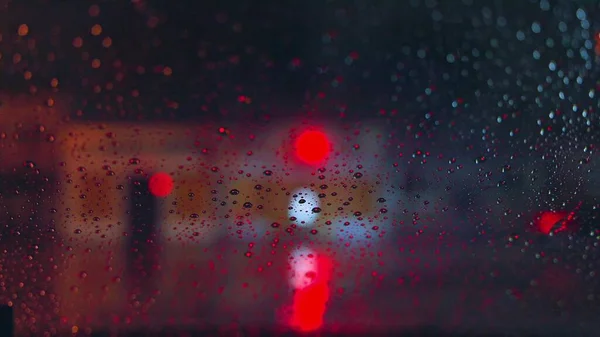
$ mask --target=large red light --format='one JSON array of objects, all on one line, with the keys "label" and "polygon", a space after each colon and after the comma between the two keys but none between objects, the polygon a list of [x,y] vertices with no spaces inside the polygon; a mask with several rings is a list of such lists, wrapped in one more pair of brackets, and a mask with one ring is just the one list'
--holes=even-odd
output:
[{"label": "large red light", "polygon": [[550,234],[556,226],[560,226],[557,230],[562,230],[565,226],[564,222],[568,214],[565,212],[560,212],[546,211],[541,213],[538,217],[537,221],[537,225],[540,231],[544,234]]},{"label": "large red light", "polygon": [[330,141],[325,133],[318,131],[305,131],[296,138],[295,145],[296,156],[302,161],[308,164],[319,164],[325,160],[331,151]]}]

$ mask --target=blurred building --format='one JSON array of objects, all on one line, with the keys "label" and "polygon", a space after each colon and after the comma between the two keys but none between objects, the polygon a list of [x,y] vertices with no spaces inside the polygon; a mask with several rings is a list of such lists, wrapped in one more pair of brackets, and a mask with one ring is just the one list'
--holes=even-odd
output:
[{"label": "blurred building", "polygon": [[[417,235],[434,237],[449,235],[463,243],[496,233],[523,232],[536,212],[550,209],[543,194],[554,167],[542,167],[529,158],[476,155],[443,138],[399,141],[391,137],[390,126],[383,121],[365,121],[354,124],[325,119],[277,119],[269,123],[209,122],[201,123],[69,122],[69,99],[66,95],[40,94],[3,98],[1,147],[3,184],[2,204],[18,229],[34,233],[31,214],[45,214],[35,219],[56,230],[54,257],[58,267],[54,287],[60,303],[60,317],[73,324],[100,326],[131,311],[173,322],[194,324],[193,317],[210,308],[224,320],[242,313],[246,320],[271,318],[272,313],[256,312],[247,303],[272,307],[277,303],[264,294],[280,294],[312,285],[318,255],[331,260],[336,269],[346,273],[333,279],[340,287],[359,289],[374,276],[366,271],[377,265],[380,273],[397,273],[400,267],[390,263],[399,245],[417,251],[423,259],[434,259],[424,238],[417,244],[411,241]],[[161,174],[173,183],[157,195],[150,182]],[[297,140],[311,133],[306,145],[299,145]],[[571,187],[566,185],[556,193],[567,193]],[[40,199],[36,207],[30,202],[34,197]]]},{"label": "blurred building", "polygon": [[57,131],[68,115],[70,101],[67,95],[47,91],[18,95],[0,94],[0,156],[2,163],[0,167],[0,203],[1,211],[7,215],[7,220],[4,224],[1,233],[8,235],[11,231],[20,230],[24,232],[25,237],[33,239],[29,233],[37,228],[50,226],[51,217],[49,211],[53,206],[52,190],[56,183],[55,166]]}]

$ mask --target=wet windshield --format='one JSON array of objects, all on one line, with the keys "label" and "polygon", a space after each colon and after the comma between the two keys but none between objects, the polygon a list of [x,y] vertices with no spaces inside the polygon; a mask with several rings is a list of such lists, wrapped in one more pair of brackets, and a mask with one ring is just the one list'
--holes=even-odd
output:
[{"label": "wet windshield", "polygon": [[0,302],[17,336],[67,334],[198,331],[214,327],[232,331],[249,328],[307,332],[333,331],[354,332],[404,331],[428,325],[440,332],[521,333],[593,335],[599,310],[598,274],[600,180],[598,152],[598,78],[600,63],[599,4],[595,1],[500,0],[208,1],[3,1],[0,13]]}]

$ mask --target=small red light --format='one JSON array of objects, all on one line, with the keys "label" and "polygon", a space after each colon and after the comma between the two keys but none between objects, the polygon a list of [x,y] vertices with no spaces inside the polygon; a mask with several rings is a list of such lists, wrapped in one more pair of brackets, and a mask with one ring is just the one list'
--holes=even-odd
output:
[{"label": "small red light", "polygon": [[148,186],[151,194],[157,197],[165,197],[169,195],[173,190],[174,184],[173,180],[168,174],[160,172],[155,174],[150,178]]},{"label": "small red light", "polygon": [[296,138],[295,145],[296,156],[302,161],[308,164],[319,164],[325,160],[331,151],[331,146],[328,138],[325,133],[318,131],[305,131]]}]

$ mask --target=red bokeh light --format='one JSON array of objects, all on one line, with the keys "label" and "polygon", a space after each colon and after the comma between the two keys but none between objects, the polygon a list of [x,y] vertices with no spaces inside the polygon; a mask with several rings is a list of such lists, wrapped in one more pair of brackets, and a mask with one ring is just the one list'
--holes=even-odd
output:
[{"label": "red bokeh light", "polygon": [[540,214],[537,221],[537,225],[540,231],[544,234],[550,234],[555,227],[559,225],[558,230],[562,230],[565,225],[567,214],[566,212],[545,211]]},{"label": "red bokeh light", "polygon": [[170,175],[160,172],[155,174],[150,178],[149,183],[149,190],[151,194],[157,197],[165,197],[169,195],[172,191],[174,187],[174,182]]},{"label": "red bokeh light", "polygon": [[305,131],[296,138],[295,145],[296,156],[302,161],[309,164],[318,164],[325,160],[331,151],[330,141],[325,133],[318,131]]}]

